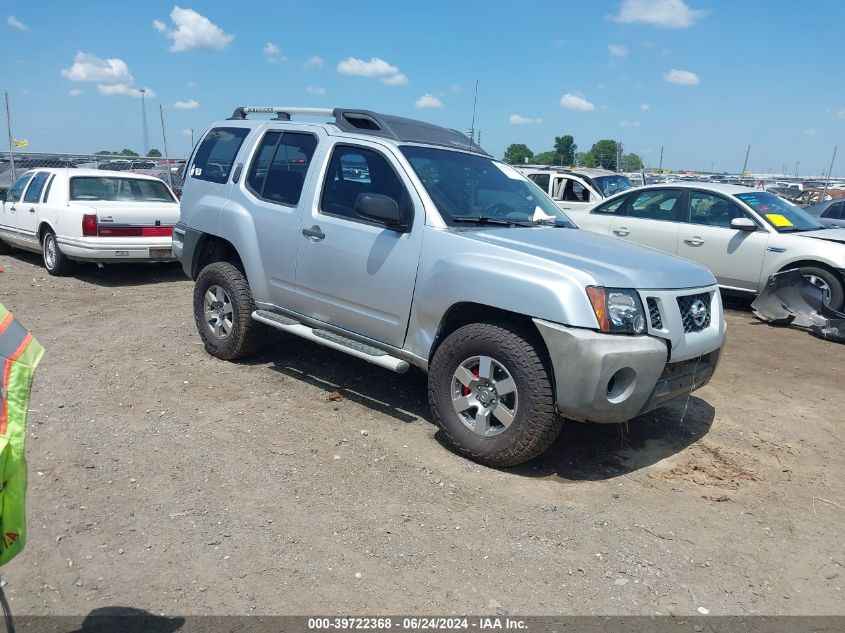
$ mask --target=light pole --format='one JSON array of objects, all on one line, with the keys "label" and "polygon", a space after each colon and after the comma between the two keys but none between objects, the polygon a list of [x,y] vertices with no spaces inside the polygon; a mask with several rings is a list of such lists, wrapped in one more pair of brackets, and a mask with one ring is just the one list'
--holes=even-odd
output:
[{"label": "light pole", "polygon": [[145,105],[145,88],[138,88],[139,92],[141,93],[142,105],[142,121],[144,156],[149,155],[149,138],[147,121]]},{"label": "light pole", "polygon": [[194,129],[192,128],[190,128],[191,144],[191,150],[193,149],[194,145]]},{"label": "light pole", "polygon": [[800,164],[800,160],[795,162],[795,177],[798,177],[798,167]]}]

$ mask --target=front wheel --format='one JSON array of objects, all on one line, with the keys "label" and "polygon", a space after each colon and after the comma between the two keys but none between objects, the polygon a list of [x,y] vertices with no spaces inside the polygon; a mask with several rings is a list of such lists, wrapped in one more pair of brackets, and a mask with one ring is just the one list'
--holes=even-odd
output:
[{"label": "front wheel", "polygon": [[838,311],[842,311],[845,304],[845,292],[842,281],[832,272],[823,268],[806,266],[800,268],[800,273],[812,284],[822,290],[824,297],[824,302],[831,308]]},{"label": "front wheel", "polygon": [[256,309],[247,279],[241,271],[229,262],[215,262],[202,269],[196,280],[193,299],[195,320],[198,331],[208,353],[223,360],[235,360],[253,355],[260,345],[264,327],[252,319],[252,312]]},{"label": "front wheel", "polygon": [[440,426],[447,442],[455,451],[477,462],[494,467],[509,467],[528,461],[545,451],[558,435],[562,426],[562,419],[556,414],[550,374],[540,355],[540,343],[528,330],[495,323],[476,323],[461,327],[446,338],[437,350],[429,368],[429,400],[435,422]]},{"label": "front wheel", "polygon": [[58,244],[55,234],[52,230],[48,230],[45,234],[42,243],[42,253],[44,266],[50,275],[58,276],[62,276],[71,271],[72,263],[62,252]]}]

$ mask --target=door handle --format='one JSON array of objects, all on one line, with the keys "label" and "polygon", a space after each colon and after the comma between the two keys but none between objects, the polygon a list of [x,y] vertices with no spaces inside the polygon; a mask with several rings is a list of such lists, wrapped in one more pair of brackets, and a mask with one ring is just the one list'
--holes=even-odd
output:
[{"label": "door handle", "polygon": [[688,245],[696,247],[700,246],[704,244],[704,240],[698,237],[694,237],[692,238],[686,238],[682,241]]},{"label": "door handle", "polygon": [[631,233],[630,232],[627,228],[623,227],[618,228],[620,229],[614,229],[612,232],[618,236],[623,237],[627,236]]},{"label": "door handle", "polygon": [[313,241],[320,241],[326,237],[318,225],[315,225],[310,228],[306,229],[302,229],[301,233]]},{"label": "door handle", "polygon": [[30,208],[29,212],[32,214],[35,214],[35,208]]},{"label": "door handle", "polygon": [[16,207],[14,206],[10,206],[10,212],[14,213],[16,211]]}]

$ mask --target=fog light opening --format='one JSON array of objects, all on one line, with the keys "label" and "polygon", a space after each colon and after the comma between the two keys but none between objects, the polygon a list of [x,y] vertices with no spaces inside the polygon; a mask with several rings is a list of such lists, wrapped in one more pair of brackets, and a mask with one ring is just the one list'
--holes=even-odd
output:
[{"label": "fog light opening", "polygon": [[636,380],[636,372],[631,368],[626,367],[618,370],[612,375],[607,384],[607,398],[612,403],[617,403],[626,399],[633,391]]}]

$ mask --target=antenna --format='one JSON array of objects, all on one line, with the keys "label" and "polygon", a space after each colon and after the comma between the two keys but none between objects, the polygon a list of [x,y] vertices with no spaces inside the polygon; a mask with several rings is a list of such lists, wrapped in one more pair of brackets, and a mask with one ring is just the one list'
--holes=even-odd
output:
[{"label": "antenna", "polygon": [[472,116],[471,126],[470,131],[470,150],[472,150],[472,145],[475,139],[475,121],[477,101],[478,87],[479,81],[477,78],[475,86],[473,107]]}]

